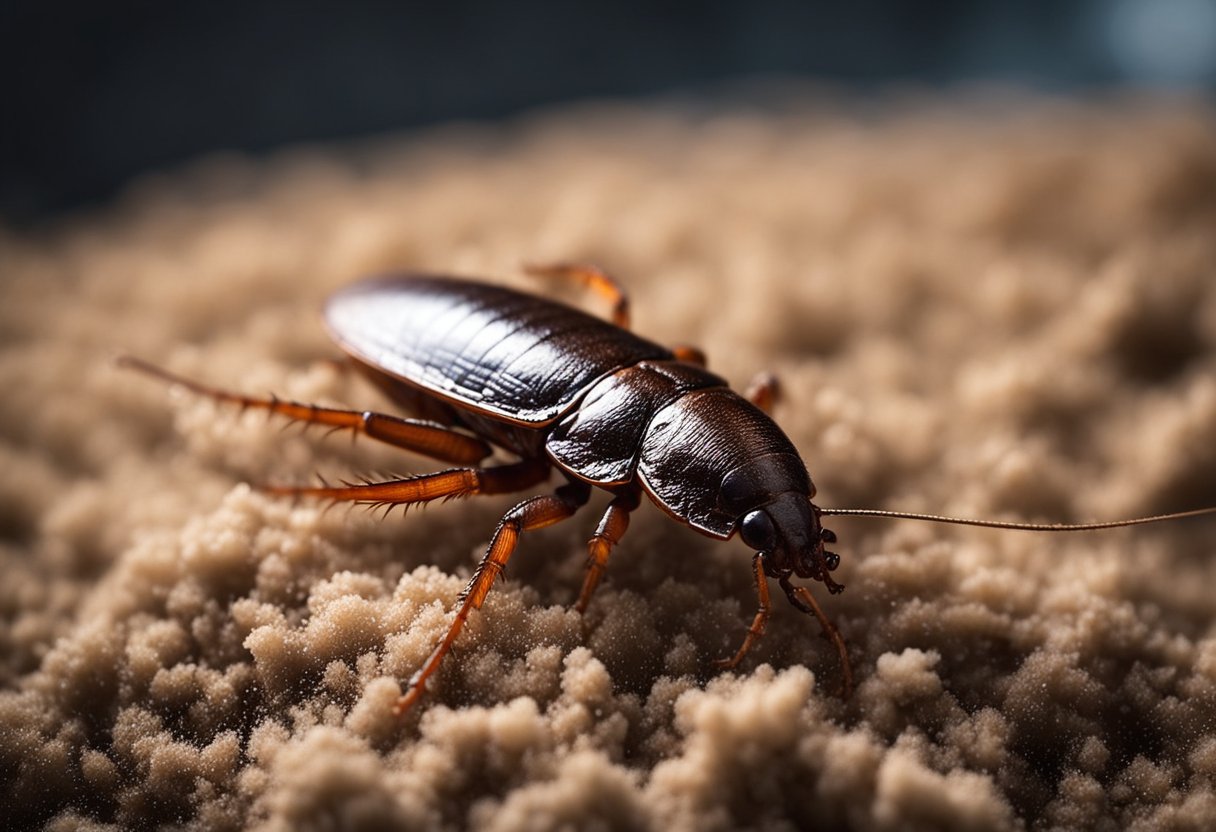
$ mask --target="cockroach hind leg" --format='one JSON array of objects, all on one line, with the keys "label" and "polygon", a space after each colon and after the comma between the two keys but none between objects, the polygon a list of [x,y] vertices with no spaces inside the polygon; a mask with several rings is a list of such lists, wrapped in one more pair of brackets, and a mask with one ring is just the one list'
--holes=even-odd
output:
[{"label": "cockroach hind leg", "polygon": [[282,399],[272,393],[265,397],[255,397],[196,382],[134,357],[123,355],[114,360],[118,366],[135,370],[166,383],[180,386],[198,395],[237,406],[243,412],[250,409],[264,410],[268,416],[279,415],[289,420],[284,426],[284,431],[299,422],[302,432],[314,425],[325,426],[338,430],[348,429],[387,444],[451,463],[469,465],[482,461],[492,453],[492,447],[482,439],[436,423],[369,411],[325,407]]}]

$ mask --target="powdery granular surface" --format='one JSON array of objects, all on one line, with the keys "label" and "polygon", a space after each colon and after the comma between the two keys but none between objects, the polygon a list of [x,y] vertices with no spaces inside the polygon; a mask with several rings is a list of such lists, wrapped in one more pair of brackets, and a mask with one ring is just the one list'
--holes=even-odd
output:
[{"label": "powdery granular surface", "polygon": [[697,536],[648,504],[638,511],[585,618],[570,610],[604,494],[573,520],[529,536],[415,711],[396,720],[390,705],[446,626],[452,606],[511,496],[452,502],[386,518],[265,496],[246,484],[443,467],[372,443],[289,429],[113,367],[111,357],[125,351],[218,386],[358,408],[387,407],[374,391],[336,366],[317,314],[326,293],[367,272],[411,267],[554,290],[518,276],[522,260],[589,259],[615,271],[632,292],[636,329],[666,343],[703,344],[712,367],[742,387],[756,370],[776,371],[786,391],[775,415],[804,454],[824,505],[881,507],[1022,520],[1082,521],[1216,504],[1216,116],[1199,105],[999,99],[699,112],[604,106],[569,110],[495,128],[454,128],[342,150],[298,149],[261,161],[221,156],[135,185],[117,204],[36,235],[2,233],[0,322],[0,814],[8,828],[403,829],[1202,829],[1216,826],[1216,527],[1210,519],[1067,537],[836,518],[844,595],[821,599],[846,638],[860,684],[850,701],[838,699],[839,661],[812,621],[775,596],[770,631],[735,674],[711,668],[739,644],[756,604],[746,548]]}]

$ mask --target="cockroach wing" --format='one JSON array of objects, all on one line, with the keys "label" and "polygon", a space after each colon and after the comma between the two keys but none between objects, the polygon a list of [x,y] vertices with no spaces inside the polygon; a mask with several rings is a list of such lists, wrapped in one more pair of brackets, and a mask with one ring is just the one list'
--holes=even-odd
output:
[{"label": "cockroach wing", "polygon": [[810,478],[794,446],[775,423],[757,407],[728,389],[715,388],[689,392],[657,412],[643,436],[638,471],[644,489],[668,512],[706,534],[726,540],[734,533],[740,502],[737,494],[724,502],[723,482],[732,471],[762,459],[769,474],[764,478],[765,490],[755,498],[761,501],[785,490],[809,495],[812,490]]},{"label": "cockroach wing", "polygon": [[568,306],[498,286],[416,273],[368,279],[345,288],[330,297],[325,310],[327,328],[340,347],[372,372],[386,375],[464,409],[531,427],[544,426],[571,409],[594,382],[615,370],[649,359],[673,359],[670,350]]}]

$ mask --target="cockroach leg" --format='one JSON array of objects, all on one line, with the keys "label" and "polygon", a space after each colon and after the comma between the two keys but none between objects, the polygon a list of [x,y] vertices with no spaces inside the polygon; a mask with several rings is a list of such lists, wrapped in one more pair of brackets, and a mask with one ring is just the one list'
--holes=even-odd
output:
[{"label": "cockroach leg", "polygon": [[492,453],[492,447],[486,442],[435,423],[412,419],[401,418],[376,412],[368,411],[357,414],[361,420],[358,429],[366,435],[377,440],[443,461],[468,464],[480,461]]},{"label": "cockroach leg", "polygon": [[467,586],[457,599],[459,606],[454,619],[447,632],[418,671],[410,678],[406,691],[395,703],[394,712],[399,715],[405,712],[423,695],[427,679],[436,672],[443,658],[452,648],[472,610],[480,609],[496,578],[502,571],[514,551],[523,532],[535,530],[565,520],[576,512],[589,498],[590,488],[583,483],[563,485],[554,495],[537,496],[519,503],[502,518],[480,563]]},{"label": "cockroach leg", "polygon": [[779,582],[791,604],[803,612],[814,615],[818,620],[826,636],[834,645],[838,653],[842,674],[841,698],[848,699],[851,695],[854,685],[852,670],[845,643],[837,628],[823,612],[810,592],[804,587],[791,584],[788,577],[781,577]]},{"label": "cockroach leg", "polygon": [[618,544],[629,526],[629,514],[638,507],[640,500],[640,489],[633,487],[617,494],[607,508],[595,532],[588,542],[588,562],[584,580],[575,608],[580,613],[584,613],[588,607],[592,594],[602,578],[612,548]]},{"label": "cockroach leg", "polygon": [[545,480],[549,472],[548,462],[534,459],[490,468],[459,468],[389,481],[356,484],[346,483],[340,486],[264,486],[260,489],[267,493],[280,496],[307,497],[344,502],[352,502],[373,506],[389,506],[425,503],[437,499],[450,499],[479,494],[499,494],[522,490]]},{"label": "cockroach leg", "polygon": [[767,372],[761,372],[753,378],[746,391],[746,398],[753,404],[767,414],[771,414],[772,409],[780,399],[781,391],[778,378],[774,374]]},{"label": "cockroach leg", "polygon": [[695,365],[703,368],[707,366],[707,358],[703,350],[697,347],[690,345],[681,344],[672,347],[671,349],[677,360]]},{"label": "cockroach leg", "polygon": [[624,329],[630,329],[630,304],[627,294],[618,282],[608,274],[596,266],[586,264],[560,263],[526,263],[523,270],[530,275],[544,277],[553,277],[577,281],[612,304],[610,318],[613,324]]},{"label": "cockroach leg", "polygon": [[714,664],[718,669],[731,670],[735,668],[764,633],[771,610],[770,598],[767,583],[762,553],[755,553],[753,560],[753,569],[759,605],[758,610],[741,645],[732,658],[716,660]]},{"label": "cockroach leg", "polygon": [[268,398],[252,397],[202,384],[182,377],[142,360],[123,355],[117,361],[120,366],[131,368],[169,383],[182,386],[195,393],[222,402],[234,404],[243,409],[253,408],[284,416],[296,422],[325,425],[335,429],[350,429],[382,442],[443,461],[461,464],[473,464],[492,454],[492,448],[483,440],[456,431],[434,422],[403,418],[375,412],[339,409]]}]

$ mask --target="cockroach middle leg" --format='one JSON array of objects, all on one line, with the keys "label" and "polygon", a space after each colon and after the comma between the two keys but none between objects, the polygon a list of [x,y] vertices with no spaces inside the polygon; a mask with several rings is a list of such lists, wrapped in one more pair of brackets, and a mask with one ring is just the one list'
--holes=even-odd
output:
[{"label": "cockroach middle leg", "polygon": [[637,508],[640,502],[640,492],[638,488],[632,487],[617,494],[607,508],[595,532],[588,542],[588,562],[584,580],[575,608],[579,613],[584,613],[588,607],[592,594],[602,578],[611,551],[620,541],[628,527],[630,513]]},{"label": "cockroach middle leg", "polygon": [[590,489],[586,484],[572,483],[558,489],[555,494],[530,498],[513,507],[501,520],[482,560],[466,588],[457,599],[459,606],[455,617],[447,632],[418,671],[410,679],[406,691],[396,702],[394,710],[398,715],[409,709],[424,692],[427,679],[435,673],[444,657],[451,649],[472,610],[480,609],[494,582],[515,550],[522,533],[554,524],[571,516],[589,499]]},{"label": "cockroach middle leg", "polygon": [[182,377],[137,358],[123,356],[118,359],[119,366],[131,368],[172,384],[180,385],[195,393],[219,401],[237,405],[243,409],[253,408],[284,416],[293,421],[309,424],[325,425],[337,430],[350,429],[387,444],[447,462],[459,464],[472,464],[489,456],[493,449],[484,441],[434,422],[403,418],[376,412],[330,408],[270,398],[252,397],[202,384]]},{"label": "cockroach middle leg", "polygon": [[529,275],[573,280],[592,290],[611,304],[610,319],[614,325],[626,329],[630,329],[630,302],[627,294],[621,285],[611,276],[596,266],[586,264],[558,262],[560,263],[526,263],[523,270]]},{"label": "cockroach middle leg", "polygon": [[733,657],[726,659],[721,659],[714,662],[715,666],[724,670],[730,670],[735,668],[764,633],[768,619],[771,613],[770,599],[762,553],[756,553],[753,558],[753,569],[759,605],[758,610],[741,645]]},{"label": "cockroach middle leg", "polygon": [[791,604],[801,611],[816,616],[826,636],[834,645],[838,653],[842,674],[842,698],[847,699],[851,696],[854,684],[852,670],[845,643],[837,628],[824,613],[807,588],[792,584],[787,577],[782,577],[779,582]]}]

